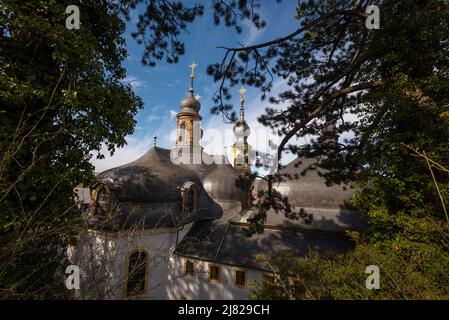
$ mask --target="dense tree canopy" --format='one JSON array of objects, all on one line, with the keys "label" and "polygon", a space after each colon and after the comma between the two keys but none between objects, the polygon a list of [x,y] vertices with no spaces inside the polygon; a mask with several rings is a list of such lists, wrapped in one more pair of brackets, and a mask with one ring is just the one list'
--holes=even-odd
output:
[{"label": "dense tree canopy", "polygon": [[[327,183],[356,182],[357,191],[352,204],[367,221],[368,227],[363,233],[353,235],[358,243],[356,251],[343,256],[322,258],[314,256],[296,261],[291,257],[270,261],[281,271],[279,283],[271,284],[257,288],[255,297],[290,298],[412,298],[448,297],[448,279],[441,267],[448,262],[449,222],[447,213],[449,152],[448,97],[449,85],[448,60],[449,4],[445,1],[323,1],[302,2],[297,8],[298,30],[279,39],[246,47],[226,48],[223,61],[209,67],[209,72],[219,84],[214,112],[222,112],[232,121],[231,106],[225,103],[229,96],[229,87],[241,82],[260,87],[273,105],[287,101],[286,109],[270,108],[258,119],[265,125],[276,130],[282,138],[278,151],[280,157],[286,148],[300,157],[314,157],[319,160],[307,170],[332,169],[326,176]],[[274,192],[265,195],[260,216],[255,221],[263,222],[268,207],[272,206],[290,216],[292,212],[287,200]],[[384,272],[383,285],[379,291],[369,291],[364,287],[365,267],[376,263]],[[381,28],[369,30],[365,25],[367,15],[365,9],[371,3],[380,7]],[[276,77],[284,78],[289,89],[275,97],[270,97],[271,81]],[[282,279],[297,276],[300,281],[299,289],[286,294]],[[341,135],[350,131],[352,137],[338,143],[324,143],[333,135]],[[294,138],[314,136],[310,144],[298,146],[294,142]],[[278,175],[274,179],[287,179]]]},{"label": "dense tree canopy", "polygon": [[57,297],[56,292],[63,283],[60,278],[53,280],[55,272],[63,273],[65,269],[64,250],[79,229],[80,208],[76,205],[73,193],[74,187],[81,183],[89,184],[94,169],[89,162],[91,151],[99,150],[104,142],[111,151],[125,143],[125,136],[133,131],[135,121],[133,117],[142,104],[141,100],[135,96],[130,87],[119,81],[126,76],[121,62],[126,56],[123,34],[125,25],[120,17],[119,8],[101,1],[83,1],[78,4],[82,11],[82,30],[68,30],[65,25],[65,8],[74,1],[2,1],[0,12],[0,197],[0,283],[1,295],[7,297]]},{"label": "dense tree canopy", "polygon": [[[132,12],[139,5],[145,5],[144,13],[139,16],[133,37],[146,48],[142,63],[151,66],[163,58],[169,63],[176,63],[185,47],[178,37],[196,17],[203,14],[203,4],[187,6],[180,1],[106,0],[74,1],[41,0],[23,1],[5,0],[0,3],[0,223],[0,296],[19,298],[56,298],[68,291],[63,288],[62,274],[66,267],[65,250],[82,227],[80,206],[76,203],[73,191],[74,187],[81,184],[88,185],[93,177],[93,168],[89,161],[93,151],[100,152],[104,143],[111,152],[125,144],[125,136],[133,132],[135,123],[134,116],[143,102],[133,92],[131,87],[122,82],[126,75],[122,62],[127,55],[124,36],[125,26]],[[251,6],[245,1],[214,1],[210,3],[213,9],[215,23],[224,22],[226,26],[235,27],[237,33],[241,31],[234,14],[252,19],[258,27],[264,26],[258,14],[253,11],[257,4]],[[80,30],[66,28],[66,8],[70,5],[78,6],[81,17]]]},{"label": "dense tree canopy", "polygon": [[[351,235],[357,243],[356,251],[343,255],[322,257],[312,254],[305,260],[287,255],[268,261],[278,273],[275,283],[264,283],[255,287],[254,298],[423,298],[448,297],[449,280],[444,270],[449,260],[447,202],[449,195],[449,50],[449,4],[444,0],[410,0],[398,1],[366,0],[317,0],[300,2],[295,12],[299,29],[269,42],[223,49],[223,60],[208,67],[208,72],[218,84],[212,113],[222,113],[227,120],[236,120],[230,103],[230,87],[242,84],[259,87],[269,106],[259,120],[283,137],[277,153],[287,150],[301,157],[317,157],[321,160],[309,170],[323,167],[331,170],[326,176],[328,183],[356,182],[357,192],[352,204],[368,222],[367,231]],[[74,201],[73,188],[80,183],[88,183],[92,177],[91,154],[105,144],[111,152],[125,143],[125,136],[133,131],[135,114],[143,103],[121,80],[126,76],[121,63],[126,56],[124,37],[125,23],[136,6],[145,5],[145,10],[139,17],[133,36],[145,49],[141,62],[151,67],[160,59],[175,64],[185,49],[179,35],[204,11],[204,2],[188,6],[179,1],[160,0],[82,1],[31,0],[25,1],[5,0],[0,5],[0,288],[2,296],[32,298],[59,297],[61,281],[53,276],[64,269],[64,250],[80,228],[80,209]],[[250,19],[257,28],[270,27],[257,12],[263,1],[229,0],[209,1],[215,21],[241,32],[241,20]],[[269,187],[260,205],[261,214],[255,222],[263,222],[265,214],[270,207],[292,216],[288,200]],[[365,267],[370,264],[379,264],[384,279],[378,292],[364,288]],[[70,30],[65,27],[65,7],[78,4],[83,16],[81,30]],[[366,29],[367,6],[374,4],[380,8],[380,29]],[[269,94],[275,78],[284,79],[288,89],[277,97]],[[308,145],[298,146],[293,139],[314,136]],[[346,141],[323,143],[333,137],[349,133]],[[274,175],[269,182],[286,178]],[[281,103],[288,106],[281,110],[275,106]]]}]

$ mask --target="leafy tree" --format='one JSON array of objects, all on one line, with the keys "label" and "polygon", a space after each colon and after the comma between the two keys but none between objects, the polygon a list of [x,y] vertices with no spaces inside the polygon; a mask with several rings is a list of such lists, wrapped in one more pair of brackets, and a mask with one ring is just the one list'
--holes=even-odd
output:
[{"label": "leafy tree", "polygon": [[[62,274],[68,264],[65,260],[65,249],[80,229],[81,208],[75,201],[73,190],[80,183],[89,184],[93,175],[93,167],[89,162],[92,150],[100,151],[103,142],[112,153],[116,147],[125,145],[125,136],[133,131],[135,121],[133,117],[142,104],[140,98],[136,97],[129,86],[120,82],[126,75],[121,63],[126,56],[124,34],[125,25],[120,15],[120,8],[105,1],[37,1],[2,1],[0,13],[0,187],[0,280],[1,296],[5,298],[55,298],[59,296],[63,278],[55,278],[55,273]],[[67,5],[78,5],[81,12],[81,29],[68,30],[65,25]]]},{"label": "leafy tree", "polygon": [[[315,157],[320,160],[317,166],[332,170],[325,176],[329,184],[356,181],[357,192],[351,204],[367,219],[368,229],[356,236],[358,243],[356,251],[342,256],[322,257],[312,256],[303,260],[287,259],[270,261],[281,273],[280,278],[297,276],[319,292],[307,291],[305,286],[295,295],[280,293],[263,286],[255,297],[306,297],[304,291],[311,297],[354,298],[418,298],[447,297],[448,280],[440,265],[447,265],[449,221],[446,206],[449,195],[449,177],[445,169],[449,164],[448,92],[449,88],[448,58],[449,8],[447,1],[436,0],[414,1],[354,1],[323,0],[303,2],[297,8],[298,29],[286,36],[259,44],[226,49],[222,62],[210,66],[208,71],[219,84],[213,112],[222,112],[231,122],[236,117],[227,101],[230,97],[229,88],[242,82],[260,88],[271,104],[287,103],[288,107],[281,109],[269,106],[259,120],[283,137],[278,149],[279,159],[285,149],[301,157]],[[378,264],[386,273],[384,277],[386,285],[379,291],[369,291],[364,288],[365,269],[368,264]],[[280,208],[287,216],[291,215],[291,209],[279,195],[265,193],[261,213],[254,222],[263,223],[267,207]],[[369,30],[365,25],[367,5],[378,5],[381,15],[381,29]],[[289,89],[275,97],[269,95],[274,77],[284,78]],[[327,143],[330,124],[333,129],[332,136],[351,131],[353,137],[339,143]],[[319,137],[306,146],[299,146],[290,140],[311,135]],[[284,177],[276,175],[267,180],[272,183]],[[355,120],[348,121],[348,114]],[[286,268],[290,262],[294,267]]]},{"label": "leafy tree", "polygon": [[[448,177],[442,169],[448,167],[448,35],[449,11],[447,2],[442,0],[367,1],[319,0],[299,3],[296,13],[300,27],[292,33],[265,43],[225,49],[224,60],[207,68],[219,85],[212,113],[222,113],[229,121],[236,121],[229,102],[229,87],[242,83],[260,88],[270,103],[288,102],[289,107],[283,110],[269,107],[259,121],[284,136],[278,151],[279,158],[285,148],[302,157],[325,155],[319,165],[333,170],[326,177],[329,183],[349,182],[358,179],[358,192],[352,204],[369,220],[367,232],[355,236],[358,242],[355,252],[343,256],[315,257],[298,261],[284,278],[296,274],[323,291],[315,292],[299,286],[295,294],[279,295],[274,290],[272,297],[386,297],[443,297],[447,295],[447,279],[441,271],[447,260],[446,204],[448,195]],[[133,37],[146,47],[142,62],[151,66],[163,58],[169,63],[176,63],[185,50],[179,36],[203,11],[202,3],[187,7],[181,2],[164,0],[74,1],[37,0],[24,2],[4,0],[0,6],[0,137],[0,246],[0,287],[4,297],[58,297],[60,280],[54,281],[55,272],[65,269],[64,250],[80,227],[80,210],[74,199],[73,188],[80,183],[88,184],[92,175],[90,153],[105,143],[111,153],[125,142],[124,137],[133,131],[133,116],[143,104],[121,81],[126,75],[120,63],[126,56],[123,36],[125,20],[138,5],[145,4],[146,11],[139,17]],[[241,32],[240,21],[249,18],[258,29],[267,26],[256,11],[261,1],[212,0],[214,20]],[[390,284],[377,294],[359,290],[365,265],[375,259],[398,280],[401,266],[409,266],[410,276],[399,278],[406,283],[418,282],[395,292]],[[261,215],[257,221],[262,222],[270,206],[292,216],[288,200],[270,188],[261,205]],[[65,29],[65,7],[78,4],[81,14],[82,30]],[[371,4],[379,5],[381,14],[381,30],[369,30],[365,27],[366,7]],[[334,125],[336,133],[352,132],[354,137],[340,144],[326,144],[328,123]],[[277,97],[269,96],[274,77],[284,78],[290,89]],[[317,134],[317,139],[307,146],[297,146],[291,138]],[[354,121],[345,121],[346,114],[353,114]],[[322,265],[322,276],[312,269]],[[270,183],[282,178],[276,175],[268,179]],[[352,280],[346,283],[345,273]]]},{"label": "leafy tree", "polygon": [[[0,296],[4,298],[57,298],[67,292],[63,287],[62,274],[68,263],[65,259],[65,251],[82,227],[80,204],[76,200],[73,189],[80,184],[88,185],[93,179],[93,168],[89,161],[93,151],[99,152],[104,143],[110,152],[125,144],[125,136],[133,132],[135,121],[133,117],[143,102],[132,92],[132,88],[122,82],[126,75],[121,63],[126,56],[124,33],[126,21],[130,19],[131,12],[143,4],[146,11],[139,16],[133,37],[146,48],[142,63],[151,66],[163,58],[169,63],[176,63],[185,50],[179,36],[195,18],[203,14],[203,4],[187,6],[180,1],[154,0],[150,1],[136,0],[109,1],[105,0],[73,1],[40,0],[22,1],[4,0],[0,5],[0,213]],[[237,22],[241,17],[251,19],[258,28],[265,24],[254,10],[259,4],[245,1],[215,1],[211,2],[216,25],[223,22],[241,32]],[[66,7],[75,4],[80,10],[81,28],[70,30],[65,27]]]}]

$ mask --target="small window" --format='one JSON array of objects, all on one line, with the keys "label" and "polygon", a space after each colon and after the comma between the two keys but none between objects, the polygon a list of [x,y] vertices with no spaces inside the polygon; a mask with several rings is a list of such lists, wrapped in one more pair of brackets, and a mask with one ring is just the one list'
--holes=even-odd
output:
[{"label": "small window", "polygon": [[220,282],[220,267],[216,265],[209,265],[209,281],[214,282]]},{"label": "small window", "polygon": [[129,258],[127,279],[126,294],[128,297],[144,295],[145,294],[147,277],[146,278],[147,268],[148,256],[146,252],[138,250],[131,254]]},{"label": "small window", "polygon": [[183,137],[186,137],[186,126],[185,122],[182,122],[180,126],[179,134],[178,138],[178,142],[183,142]]},{"label": "small window", "polygon": [[107,216],[109,195],[108,191],[105,186],[101,186],[101,187],[97,189],[95,199],[95,208],[94,213],[96,216],[105,217]]},{"label": "small window", "polygon": [[234,282],[235,286],[240,287],[246,287],[247,276],[246,271],[240,269],[236,269],[235,271],[235,275]]},{"label": "small window", "polygon": [[186,260],[185,263],[185,274],[188,275],[193,276],[195,273],[195,266],[194,262],[190,260]]},{"label": "small window", "polygon": [[185,190],[184,191],[184,200],[183,198],[184,213],[189,214],[195,212],[196,196],[197,191],[195,186],[191,185],[190,187]]}]

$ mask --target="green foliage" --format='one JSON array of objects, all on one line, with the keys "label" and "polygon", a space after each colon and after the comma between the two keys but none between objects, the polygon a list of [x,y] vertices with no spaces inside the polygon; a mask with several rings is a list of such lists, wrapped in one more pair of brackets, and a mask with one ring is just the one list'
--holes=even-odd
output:
[{"label": "green foliage", "polygon": [[[277,272],[276,280],[272,282],[259,282],[252,287],[251,299],[448,299],[449,295],[447,267],[449,260],[448,250],[436,244],[392,240],[370,245],[359,244],[355,250],[344,255],[334,255],[320,256],[312,251],[307,258],[297,259],[290,253],[286,252],[270,261]],[[368,265],[377,265],[380,270],[380,289],[368,290],[364,284],[369,275],[365,271]]]},{"label": "green foliage", "polygon": [[[106,144],[110,152],[125,144],[125,135],[132,133],[136,121],[132,118],[143,103],[135,96],[130,87],[120,82],[126,75],[121,63],[126,56],[123,34],[125,26],[118,7],[104,1],[2,1],[0,17],[0,154],[0,288],[2,297],[27,298],[56,298],[64,291],[62,278],[54,275],[63,273],[68,263],[65,259],[65,250],[80,229],[81,210],[75,201],[73,190],[79,184],[89,185],[93,176],[93,167],[89,162],[92,150],[100,151],[102,144]],[[80,7],[82,26],[80,30],[69,30],[65,27],[66,7],[74,4]]]},{"label": "green foliage", "polygon": [[[356,193],[351,203],[367,221],[367,229],[356,235],[357,246],[355,250],[342,255],[321,256],[311,253],[308,257],[298,259],[288,255],[269,261],[279,278],[274,284],[261,283],[255,286],[253,298],[300,299],[449,299],[449,278],[446,271],[449,260],[449,225],[438,190],[447,208],[449,198],[449,166],[449,126],[446,115],[449,107],[449,83],[448,62],[449,6],[447,1],[377,1],[381,14],[381,29],[367,32],[363,25],[343,19],[338,22],[344,33],[338,41],[332,26],[335,20],[324,21],[306,31],[302,39],[284,44],[291,50],[296,47],[298,54],[283,54],[276,64],[277,71],[298,86],[280,96],[293,102],[286,119],[280,119],[278,115],[270,111],[260,120],[286,134],[289,130],[286,124],[300,121],[308,116],[308,111],[316,107],[315,102],[327,94],[329,84],[339,79],[346,81],[344,86],[354,82],[358,83],[375,80],[382,80],[382,86],[329,102],[316,119],[338,123],[338,132],[352,130],[355,136],[333,150],[322,145],[323,128],[316,120],[298,131],[297,136],[317,133],[321,137],[305,147],[290,146],[300,156],[331,155],[321,165],[334,171],[326,177],[330,184],[357,178]],[[334,2],[340,10],[353,10],[340,1],[316,1],[303,4],[298,12],[304,21],[309,21],[336,8],[326,6]],[[365,289],[365,268],[369,265],[376,265],[380,268],[381,282],[379,291]],[[350,124],[341,123],[337,118],[347,111],[357,116],[357,120]],[[355,64],[346,65],[345,57],[352,57],[357,49],[360,53]],[[312,71],[311,83],[300,84]],[[318,53],[328,58],[325,69]],[[423,152],[431,159],[430,169]],[[335,60],[328,52],[335,52]],[[349,79],[346,72],[352,73]]]},{"label": "green foliage", "polygon": [[[154,67],[155,61],[165,58],[168,63],[176,63],[184,51],[184,45],[178,38],[197,17],[203,14],[203,4],[186,5],[181,1],[157,1],[127,0],[117,1],[97,0],[79,1],[34,0],[26,1],[4,0],[0,6],[0,298],[58,298],[68,291],[63,288],[63,272],[67,264],[65,251],[85,226],[81,225],[81,209],[74,196],[73,188],[80,185],[89,186],[93,178],[93,169],[89,161],[93,151],[99,152],[104,144],[110,153],[125,144],[125,136],[132,133],[135,123],[134,116],[142,104],[129,85],[124,85],[125,71],[121,63],[127,55],[124,36],[125,22],[130,20],[130,13],[140,5],[144,5],[145,13],[138,16],[134,37],[138,43],[145,45],[142,63]],[[240,19],[250,19],[258,29],[265,25],[253,9],[259,6],[259,1],[213,0],[211,4],[216,24],[224,20],[225,25],[240,30]],[[77,5],[80,10],[81,26],[80,30],[67,30],[65,9],[70,5]]]}]

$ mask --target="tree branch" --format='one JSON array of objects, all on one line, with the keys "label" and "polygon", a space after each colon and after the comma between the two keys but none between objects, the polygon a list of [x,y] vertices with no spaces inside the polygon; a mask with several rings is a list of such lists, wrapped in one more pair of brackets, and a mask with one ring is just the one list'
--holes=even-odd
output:
[{"label": "tree branch", "polygon": [[288,132],[279,145],[278,150],[278,161],[280,161],[282,154],[283,149],[288,141],[301,129],[305,127],[308,123],[319,115],[331,102],[340,97],[351,93],[367,89],[371,89],[379,86],[383,83],[380,79],[372,82],[359,84],[352,86],[346,87],[336,91],[328,95],[327,99],[322,103],[321,103],[311,112],[308,115],[305,119],[298,123]]}]

